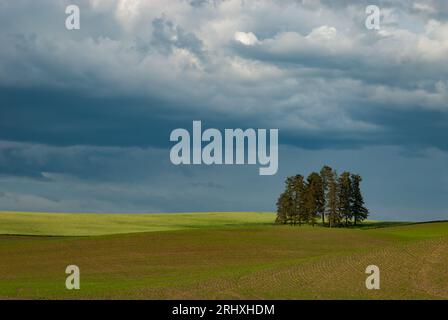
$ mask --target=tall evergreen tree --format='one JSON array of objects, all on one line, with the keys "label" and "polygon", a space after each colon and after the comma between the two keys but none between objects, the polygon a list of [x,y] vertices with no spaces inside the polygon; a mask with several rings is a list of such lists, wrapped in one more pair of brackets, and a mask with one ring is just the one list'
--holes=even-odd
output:
[{"label": "tall evergreen tree", "polygon": [[277,202],[277,217],[276,219],[277,223],[290,223],[291,225],[300,224],[302,220],[299,215],[300,209],[300,197],[303,192],[304,186],[303,176],[299,175],[287,177],[285,184],[285,190],[280,196]]},{"label": "tall evergreen tree", "polygon": [[310,186],[309,183],[306,183],[302,199],[301,200],[301,204],[303,221],[306,223],[314,225],[316,221],[315,214],[314,201],[314,197]]},{"label": "tall evergreen tree", "polygon": [[307,183],[305,191],[305,210],[307,218],[307,221],[313,225],[316,223],[316,218],[324,213],[324,204],[325,202],[324,197],[322,179],[318,173],[314,172],[309,175],[307,179]]},{"label": "tall evergreen tree", "polygon": [[338,210],[339,218],[345,220],[345,224],[348,225],[348,221],[352,219],[351,200],[351,187],[350,172],[344,172],[339,176],[338,183]]},{"label": "tall evergreen tree", "polygon": [[277,212],[276,223],[286,224],[287,222],[287,196],[286,192],[282,192],[279,197],[276,204],[277,206]]},{"label": "tall evergreen tree", "polygon": [[322,224],[325,225],[325,217],[326,213],[328,216],[328,209],[327,211],[328,203],[328,197],[330,180],[332,179],[333,169],[330,167],[326,165],[321,169],[320,174],[322,181],[322,185],[324,196],[324,211],[322,214]]},{"label": "tall evergreen tree", "polygon": [[362,180],[361,176],[357,174],[352,174],[351,177],[351,214],[354,219],[354,225],[356,225],[358,221],[362,221],[367,219],[369,213],[367,208],[365,206],[364,201],[360,187],[360,184]]},{"label": "tall evergreen tree", "polygon": [[295,204],[294,185],[294,178],[289,176],[286,180],[286,187],[285,194],[286,192],[285,200],[286,218],[288,222],[292,225],[294,224],[297,219],[297,212],[295,208]]},{"label": "tall evergreen tree", "polygon": [[294,214],[295,219],[295,223],[299,223],[299,225],[306,221],[305,214],[303,208],[303,200],[305,188],[305,184],[304,177],[301,175],[295,175],[293,178],[292,186],[293,192],[293,196],[295,215]]},{"label": "tall evergreen tree", "polygon": [[277,201],[277,215],[276,222],[285,224],[289,222],[290,212],[291,208],[290,208],[292,200],[290,195],[288,192],[288,185],[290,181],[288,176],[285,182],[285,189],[280,195]]},{"label": "tall evergreen tree", "polygon": [[338,183],[337,178],[338,180],[337,174],[334,170],[327,166],[321,171],[321,175],[325,176],[326,191],[325,198],[325,213],[328,218],[328,223],[330,227],[332,227],[340,224],[340,218],[338,212]]}]

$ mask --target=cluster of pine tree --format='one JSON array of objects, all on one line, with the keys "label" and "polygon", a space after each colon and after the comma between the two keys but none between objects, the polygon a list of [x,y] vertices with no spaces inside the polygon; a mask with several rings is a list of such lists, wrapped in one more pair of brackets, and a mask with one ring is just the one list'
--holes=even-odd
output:
[{"label": "cluster of pine tree", "polygon": [[315,225],[320,218],[323,225],[327,225],[331,227],[347,226],[365,220],[368,216],[368,211],[364,204],[363,196],[361,192],[360,185],[362,179],[360,175],[348,172],[344,172],[338,176],[336,172],[329,166],[324,166],[319,173],[313,172],[306,179],[301,175],[292,176],[287,178],[285,190],[280,196],[277,202],[277,223],[289,224],[293,225],[310,224]]}]

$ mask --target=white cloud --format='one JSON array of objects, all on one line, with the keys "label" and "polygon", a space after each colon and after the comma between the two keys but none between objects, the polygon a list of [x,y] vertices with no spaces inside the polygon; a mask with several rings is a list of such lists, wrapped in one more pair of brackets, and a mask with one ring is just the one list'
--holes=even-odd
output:
[{"label": "white cloud", "polygon": [[237,31],[239,32],[235,32],[234,37],[235,40],[242,43],[242,44],[250,46],[255,44],[258,43],[258,40],[256,36],[251,32],[243,32]]},{"label": "white cloud", "polygon": [[436,11],[436,9],[432,6],[426,3],[415,2],[413,5],[413,8],[419,11],[423,11],[429,13],[435,13]]},{"label": "white cloud", "polygon": [[327,41],[335,39],[337,36],[337,31],[335,27],[331,27],[324,25],[319,27],[312,30],[311,33],[306,36],[307,39],[310,39],[320,41]]}]

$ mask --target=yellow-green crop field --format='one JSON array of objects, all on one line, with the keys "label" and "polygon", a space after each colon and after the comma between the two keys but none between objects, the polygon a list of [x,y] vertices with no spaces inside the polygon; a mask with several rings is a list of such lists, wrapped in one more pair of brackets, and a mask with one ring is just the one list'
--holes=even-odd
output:
[{"label": "yellow-green crop field", "polygon": [[[274,225],[275,215],[271,213],[200,213],[178,214],[74,214],[0,212],[0,298],[39,299],[242,299],[448,299],[448,222],[420,223],[393,223],[369,222],[356,228],[326,228],[322,227]],[[67,290],[65,268],[71,264],[78,265],[81,273],[81,290]],[[365,284],[366,275],[365,270],[368,265],[377,265],[381,272],[381,289],[367,290]]]}]

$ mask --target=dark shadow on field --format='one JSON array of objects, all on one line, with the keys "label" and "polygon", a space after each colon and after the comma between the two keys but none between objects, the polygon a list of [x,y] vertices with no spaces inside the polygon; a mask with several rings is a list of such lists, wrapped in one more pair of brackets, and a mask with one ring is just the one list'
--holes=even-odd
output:
[{"label": "dark shadow on field", "polygon": [[395,227],[413,225],[427,224],[434,223],[444,223],[448,222],[448,220],[436,220],[432,221],[417,222],[391,221],[369,221],[360,223],[355,226],[355,225],[344,226],[346,227],[344,228],[359,229],[377,229],[382,228]]},{"label": "dark shadow on field", "polygon": [[349,228],[366,229],[374,229],[392,227],[402,226],[413,225],[417,223],[415,222],[405,222],[385,221],[376,221],[372,222],[364,222],[356,225],[350,225]]}]

